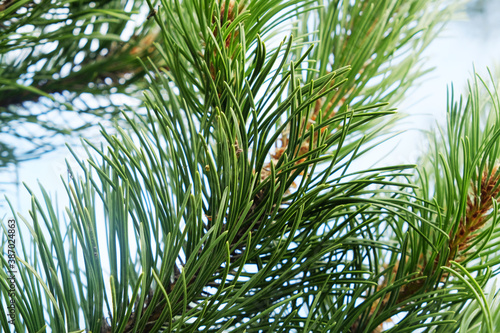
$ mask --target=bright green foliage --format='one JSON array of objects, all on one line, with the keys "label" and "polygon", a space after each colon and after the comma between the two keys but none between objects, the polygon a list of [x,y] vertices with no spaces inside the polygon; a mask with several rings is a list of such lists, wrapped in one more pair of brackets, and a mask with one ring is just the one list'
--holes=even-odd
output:
[{"label": "bright green foliage", "polygon": [[[494,78],[490,75],[491,83],[486,83],[477,76],[469,84],[468,92],[465,99],[456,100],[452,89],[449,97],[447,128],[442,130],[434,140],[427,161],[423,161],[425,168],[421,168],[421,197],[434,200],[440,214],[430,214],[427,218],[436,221],[439,228],[446,232],[446,236],[426,231],[439,251],[431,251],[427,244],[416,242],[412,249],[411,261],[418,263],[428,277],[423,284],[435,289],[446,280],[448,288],[456,289],[458,294],[462,292],[470,293],[472,285],[477,299],[472,307],[452,298],[452,310],[456,312],[442,317],[458,321],[453,328],[466,332],[461,320],[469,324],[481,325],[481,330],[471,325],[471,332],[497,332],[500,328],[498,320],[498,299],[494,300],[495,305],[490,312],[489,303],[493,303],[493,295],[479,298],[481,290],[492,277],[499,274],[500,263],[498,238],[500,231],[498,212],[498,206],[500,171],[498,167],[500,152],[499,140],[500,132],[500,110],[499,97]],[[471,274],[475,279],[469,284],[465,284],[455,278],[462,276],[467,279]],[[481,320],[481,314],[477,312],[480,303],[490,316]],[[442,327],[438,332],[447,332],[451,329]],[[476,309],[475,320],[469,315]],[[446,267],[444,272],[439,269],[442,265]]]},{"label": "bright green foliage", "polygon": [[[16,332],[77,332],[321,332],[494,332],[497,327],[498,296],[482,291],[487,281],[498,273],[497,214],[500,119],[497,90],[482,98],[478,82],[472,84],[466,106],[449,104],[449,126],[432,147],[429,162],[417,171],[413,165],[399,165],[354,171],[352,165],[366,152],[389,137],[390,124],[397,118],[389,103],[397,103],[420,73],[418,58],[436,31],[439,15],[448,15],[450,9],[438,0],[287,2],[256,0],[233,2],[163,0],[150,15],[159,28],[158,43],[154,44],[156,58],[142,59],[149,83],[144,95],[146,114],[123,115],[130,127],[101,131],[108,145],[99,148],[86,141],[88,158],[66,186],[70,204],[62,215],[48,194],[41,200],[33,197],[30,217],[20,217],[30,229],[33,247],[25,246],[17,252],[21,279],[18,286]],[[294,31],[278,45],[270,41],[279,29]],[[0,322],[5,332],[10,329],[5,315],[0,312]],[[6,273],[0,272],[0,284],[7,289]]]},{"label": "bright green foliage", "polygon": [[[351,71],[346,75],[347,81],[338,91],[326,97],[329,107],[324,107],[324,112],[331,112],[342,105],[356,106],[375,102],[388,101],[395,103],[401,99],[417,77],[423,74],[421,63],[420,54],[436,34],[436,17],[443,21],[449,18],[451,12],[450,4],[442,1],[329,1],[319,3],[323,6],[306,14],[298,25],[299,32],[304,35],[304,40],[310,42],[318,41],[309,57],[309,68],[318,70],[307,74],[307,79],[312,79],[326,74],[335,69],[340,64],[349,64]],[[306,22],[314,22],[314,31],[310,32]]]}]

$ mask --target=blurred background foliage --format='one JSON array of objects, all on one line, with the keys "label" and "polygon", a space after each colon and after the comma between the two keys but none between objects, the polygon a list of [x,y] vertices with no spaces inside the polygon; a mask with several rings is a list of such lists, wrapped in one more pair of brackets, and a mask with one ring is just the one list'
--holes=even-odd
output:
[{"label": "blurred background foliage", "polygon": [[115,119],[119,109],[124,107],[125,103],[139,103],[137,92],[144,88],[144,71],[136,58],[155,57],[153,44],[157,39],[158,34],[147,19],[149,10],[144,1],[128,0],[77,1],[69,0],[5,0],[0,3],[0,172],[4,172],[7,166],[38,157],[45,152],[52,150],[68,139],[70,135],[78,135],[98,123],[104,124]]}]

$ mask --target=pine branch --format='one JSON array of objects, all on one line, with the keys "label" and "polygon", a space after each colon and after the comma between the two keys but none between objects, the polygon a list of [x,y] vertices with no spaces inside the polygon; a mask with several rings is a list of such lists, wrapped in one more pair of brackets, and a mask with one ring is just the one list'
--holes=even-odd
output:
[{"label": "pine branch", "polygon": [[[496,161],[499,151],[496,141],[499,134],[498,120],[497,94],[496,87],[490,88],[485,82],[479,83],[477,78],[469,88],[468,103],[464,106],[455,103],[451,94],[447,132],[442,133],[442,141],[436,140],[435,146],[431,150],[431,167],[421,174],[422,187],[434,189],[432,199],[442,207],[438,210],[436,219],[444,230],[448,230],[448,238],[429,230],[425,233],[434,238],[439,250],[431,249],[423,243],[413,240],[419,240],[416,236],[410,238],[411,246],[404,260],[399,259],[392,269],[392,273],[379,284],[376,290],[388,290],[386,295],[370,307],[370,315],[390,321],[392,316],[406,308],[412,308],[422,294],[429,298],[436,293],[463,288],[461,282],[449,274],[452,264],[464,265],[481,285],[485,285],[492,273],[487,270],[498,265],[498,247],[489,245],[494,243],[492,234],[498,232],[497,204],[499,197],[499,178],[498,168],[488,166],[489,161]],[[466,300],[473,298],[473,294],[470,292],[459,295],[449,296],[450,302],[443,298],[442,309],[454,310],[448,317],[453,320],[439,328],[444,332],[454,331],[454,327],[464,318],[462,314]],[[416,274],[417,279],[391,292],[389,285],[397,283],[400,277]],[[366,319],[360,317],[352,329],[358,329]],[[456,143],[460,142],[468,144],[462,150]],[[484,96],[479,88],[482,84],[487,92]],[[489,119],[486,126],[480,121],[483,117]],[[435,184],[430,183],[431,179],[436,180]],[[382,324],[374,330],[381,330]]]},{"label": "pine branch", "polygon": [[[498,244],[485,251],[497,229],[498,172],[493,167],[499,152],[500,122],[491,114],[488,129],[483,130],[474,93],[465,109],[450,109],[450,122],[444,146],[436,145],[434,169],[421,171],[420,190],[412,173],[414,166],[400,165],[353,171],[353,165],[368,151],[391,137],[390,126],[397,118],[385,102],[398,100],[417,73],[408,74],[423,48],[413,37],[426,23],[429,28],[422,40],[424,45],[436,31],[437,15],[423,21],[435,1],[328,2],[323,8],[312,2],[249,1],[242,2],[162,1],[160,7],[151,6],[149,17],[160,29],[153,59],[143,60],[149,82],[145,98],[146,114],[121,113],[130,129],[117,127],[115,136],[103,128],[104,147],[87,142],[88,160],[79,162],[81,171],[65,184],[70,202],[62,219],[49,195],[42,190],[43,201],[34,196],[29,219],[21,218],[28,229],[36,251],[24,246],[19,256],[23,290],[15,295],[20,311],[16,318],[29,331],[40,331],[47,324],[55,331],[134,332],[185,331],[360,332],[434,330],[456,331],[461,310],[474,298],[483,309],[485,304],[481,290],[494,272],[487,267],[498,263]],[[298,25],[300,33],[269,49],[271,34],[291,17],[306,20],[319,16],[318,34]],[[406,59],[389,66],[399,51],[417,45]],[[385,73],[381,83],[369,85],[370,79]],[[320,39],[317,47],[304,47],[304,42]],[[127,62],[111,73],[132,70]],[[138,50],[118,48],[128,57]],[[0,315],[1,328],[8,331],[7,321]],[[456,140],[465,142],[463,150],[457,149]],[[6,276],[1,272],[0,283],[6,285]],[[109,275],[103,271],[109,261]]]},{"label": "pine branch", "polygon": [[488,172],[489,168],[486,168],[483,172],[481,180],[480,189],[476,188],[472,183],[472,194],[467,199],[467,207],[465,217],[461,219],[456,233],[450,237],[450,252],[448,257],[448,261],[453,260],[460,262],[468,257],[467,252],[470,248],[475,238],[491,217],[489,214],[492,210],[494,205],[492,200],[499,201],[500,186],[499,186],[500,174],[496,165],[492,170],[490,175]]}]

